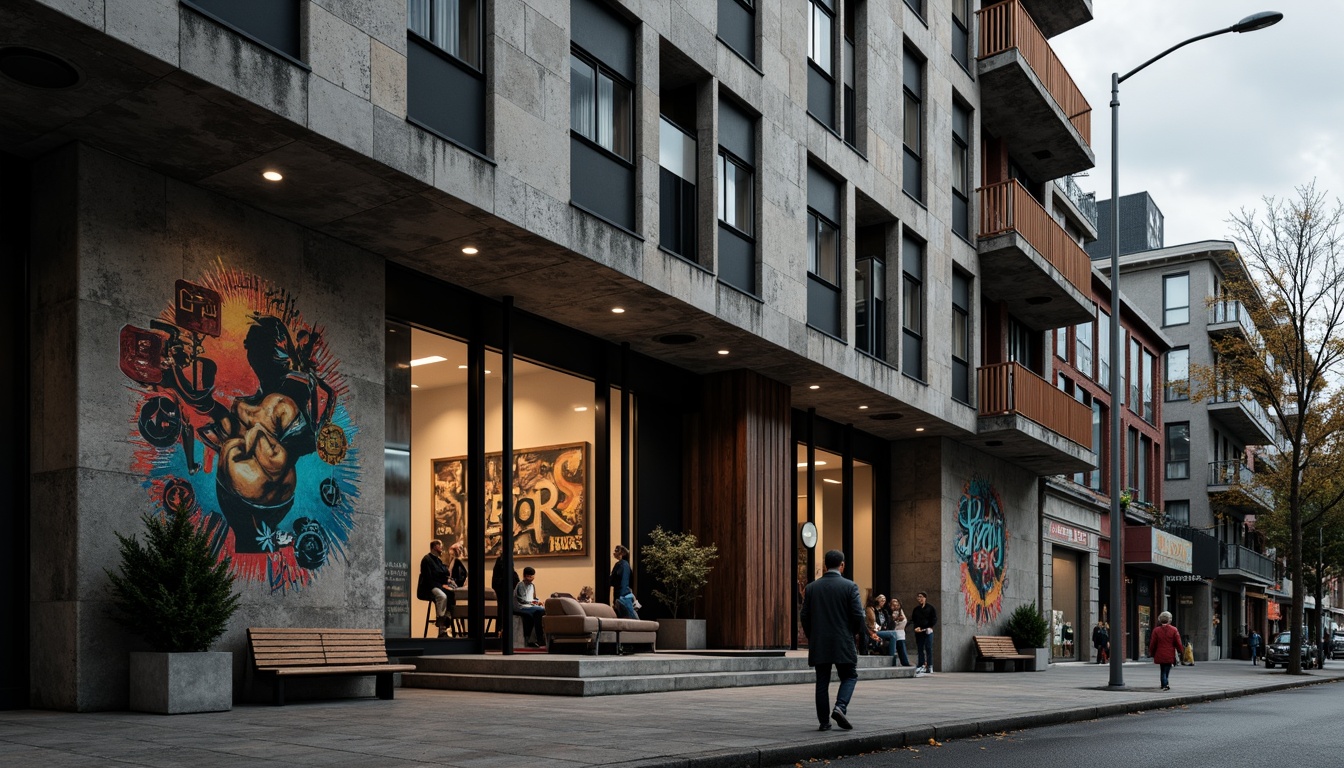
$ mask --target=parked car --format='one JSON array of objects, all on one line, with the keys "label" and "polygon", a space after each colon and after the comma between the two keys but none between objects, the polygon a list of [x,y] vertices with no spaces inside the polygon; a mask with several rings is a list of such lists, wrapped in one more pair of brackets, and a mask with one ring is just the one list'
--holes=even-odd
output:
[{"label": "parked car", "polygon": [[[1279,664],[1287,666],[1291,655],[1290,632],[1279,632],[1266,647],[1265,666],[1268,670]],[[1309,634],[1304,634],[1301,659],[1303,668],[1315,668],[1321,665],[1318,648],[1311,642]]]},{"label": "parked car", "polygon": [[1336,659],[1344,658],[1344,633],[1333,633],[1331,640],[1329,658],[1333,660]]}]

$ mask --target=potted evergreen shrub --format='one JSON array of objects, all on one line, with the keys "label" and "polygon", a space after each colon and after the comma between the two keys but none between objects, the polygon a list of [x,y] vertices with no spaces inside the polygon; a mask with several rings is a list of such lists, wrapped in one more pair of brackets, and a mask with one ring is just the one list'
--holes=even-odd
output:
[{"label": "potted evergreen shrub", "polygon": [[180,504],[165,514],[142,514],[145,542],[116,533],[120,552],[120,573],[107,572],[111,585],[113,618],[119,624],[144,639],[152,651],[130,653],[130,706],[132,710],[169,714],[230,710],[233,697],[233,653],[207,651],[211,644],[222,635],[238,606],[239,596],[234,593],[230,557],[216,557],[208,528],[197,524],[190,509]]},{"label": "potted evergreen shrub", "polygon": [[[702,649],[706,647],[705,620],[694,618],[695,603],[706,583],[714,561],[718,557],[716,545],[700,545],[695,534],[668,532],[660,526],[650,533],[650,542],[641,549],[642,563],[647,572],[662,588],[653,590],[652,595],[671,611],[672,619],[659,619],[658,647],[665,649]],[[691,618],[684,619],[679,616],[684,610]]]},{"label": "potted evergreen shrub", "polygon": [[1049,663],[1049,651],[1047,644],[1049,625],[1039,610],[1036,603],[1032,602],[1018,606],[1010,615],[1004,627],[1003,633],[1012,638],[1015,646],[1021,654],[1034,651],[1036,657],[1034,671],[1046,671]]}]

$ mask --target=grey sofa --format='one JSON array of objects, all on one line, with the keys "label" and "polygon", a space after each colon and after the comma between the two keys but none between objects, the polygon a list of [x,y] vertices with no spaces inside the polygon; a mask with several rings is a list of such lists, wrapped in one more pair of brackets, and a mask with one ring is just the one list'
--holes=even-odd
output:
[{"label": "grey sofa", "polygon": [[657,621],[618,618],[610,605],[599,603],[579,603],[576,599],[565,597],[551,597],[546,600],[543,627],[549,652],[556,653],[577,647],[590,654],[599,654],[603,644],[613,645],[617,653],[622,653],[630,646],[641,646],[647,644],[650,650],[655,650],[657,633],[659,626]]}]

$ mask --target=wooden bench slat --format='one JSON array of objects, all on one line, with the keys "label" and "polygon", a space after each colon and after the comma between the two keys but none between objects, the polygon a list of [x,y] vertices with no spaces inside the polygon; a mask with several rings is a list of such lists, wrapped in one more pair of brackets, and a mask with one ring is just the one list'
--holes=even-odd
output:
[{"label": "wooden bench slat", "polygon": [[265,669],[261,671],[271,672],[279,676],[316,676],[350,674],[376,674],[392,672],[407,672],[416,670],[415,665],[400,665],[382,664],[380,665],[346,666],[329,666]]},{"label": "wooden bench slat", "polygon": [[283,704],[283,683],[281,678],[303,676],[374,675],[378,678],[377,693],[380,698],[393,698],[392,673],[414,671],[416,666],[390,663],[381,629],[297,628],[248,628],[249,644],[254,665],[257,672],[273,675],[275,679],[274,703]]}]

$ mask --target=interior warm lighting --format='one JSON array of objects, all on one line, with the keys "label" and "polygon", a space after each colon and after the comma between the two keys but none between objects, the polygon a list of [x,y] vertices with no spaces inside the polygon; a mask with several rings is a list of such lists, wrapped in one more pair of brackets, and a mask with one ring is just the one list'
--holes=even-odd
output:
[{"label": "interior warm lighting", "polygon": [[613,307],[611,310],[612,313],[617,314],[623,314],[626,310],[622,307]]},{"label": "interior warm lighting", "polygon": [[817,390],[821,387],[818,385],[810,385],[809,388],[811,390]]},{"label": "interior warm lighting", "polygon": [[841,481],[829,478],[823,478],[823,483],[837,484],[841,484]]},{"label": "interior warm lighting", "polygon": [[859,410],[866,410],[870,407],[866,405],[861,405],[860,407],[859,405]]},{"label": "interior warm lighting", "polygon": [[269,170],[262,173],[263,178],[269,181],[276,182],[283,180],[283,175],[277,171]]},{"label": "interior warm lighting", "polygon": [[458,369],[463,370],[467,369],[469,367],[465,364],[458,365]]},{"label": "interior warm lighting", "polygon": [[493,372],[487,369],[484,373],[487,375],[489,375]]},{"label": "interior warm lighting", "polygon": [[924,432],[925,430],[926,429],[922,427],[918,427],[914,430],[917,432]]},{"label": "interior warm lighting", "polygon": [[586,412],[589,408],[586,406],[577,406],[573,408],[575,412]]},{"label": "interior warm lighting", "polygon": [[[822,459],[818,461],[814,462],[814,466],[824,466],[828,463]],[[805,468],[808,464],[805,462],[801,462],[797,464],[797,468]]]},{"label": "interior warm lighting", "polygon": [[472,246],[466,246],[461,249],[461,253],[468,255],[475,255],[480,252],[476,247]]},{"label": "interior warm lighting", "polygon": [[420,388],[418,384],[411,384],[411,388],[413,389],[417,389]]},{"label": "interior warm lighting", "polygon": [[717,351],[717,354],[726,356],[726,355],[730,354],[730,351],[726,349],[722,349]]},{"label": "interior warm lighting", "polygon": [[427,364],[442,362],[446,361],[445,357],[434,355],[410,360],[410,366],[415,367]]}]

